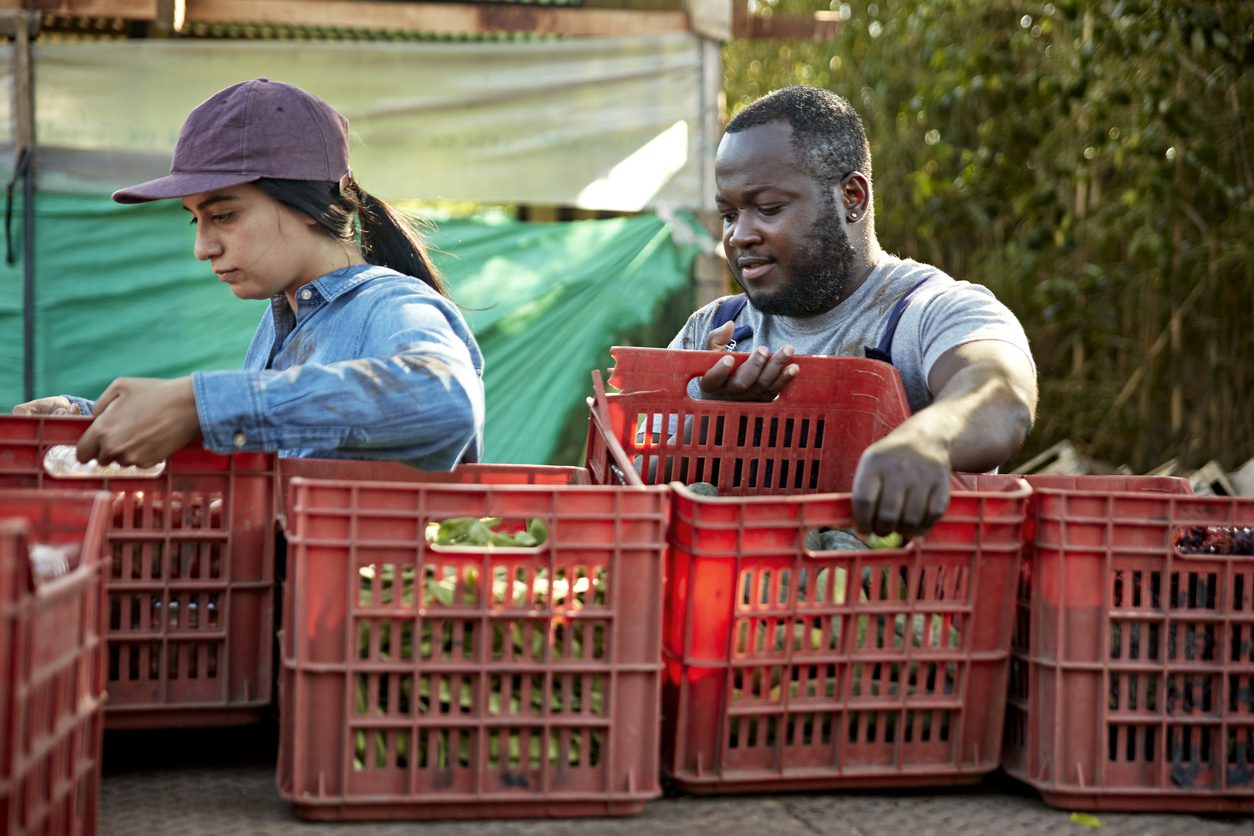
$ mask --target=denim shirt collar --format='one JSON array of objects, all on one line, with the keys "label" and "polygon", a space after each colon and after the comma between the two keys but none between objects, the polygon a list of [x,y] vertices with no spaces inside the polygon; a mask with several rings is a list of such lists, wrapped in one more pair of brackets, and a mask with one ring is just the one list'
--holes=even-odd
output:
[{"label": "denim shirt collar", "polygon": [[[310,290],[318,295],[322,301],[332,301],[355,288],[362,283],[378,276],[394,272],[388,268],[376,265],[365,264],[344,267],[326,274],[302,286],[297,292],[298,310],[302,301],[311,301],[302,297],[305,290]],[[282,304],[286,305],[285,293],[281,292],[272,297],[272,305]]]},{"label": "denim shirt collar", "polygon": [[275,339],[270,355],[271,361],[300,320],[308,316],[323,304],[334,300],[373,278],[395,272],[388,268],[376,265],[365,264],[348,266],[328,273],[302,286],[296,293],[297,310],[294,315],[284,291],[270,297],[270,306],[275,329]]},{"label": "denim shirt collar", "polygon": [[302,289],[309,288],[320,294],[324,301],[332,301],[355,288],[362,283],[378,276],[394,272],[388,268],[375,265],[365,264],[345,267],[324,275],[306,285]]}]

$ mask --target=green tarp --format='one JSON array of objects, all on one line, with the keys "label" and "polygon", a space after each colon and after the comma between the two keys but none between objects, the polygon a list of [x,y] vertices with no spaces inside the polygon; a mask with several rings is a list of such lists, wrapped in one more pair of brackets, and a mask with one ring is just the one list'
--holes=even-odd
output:
[{"label": "green tarp", "polygon": [[[427,234],[439,263],[485,354],[488,411],[484,458],[494,462],[569,463],[580,461],[586,428],[585,398],[591,391],[590,370],[609,366],[608,348],[615,344],[666,344],[692,307],[690,274],[697,246],[676,243],[672,226],[654,214],[604,220],[540,224],[479,219],[445,219]],[[239,366],[265,303],[237,300],[191,252],[192,236],[184,210],[174,201],[127,207],[115,205],[107,198],[40,193],[36,199],[34,388],[36,395],[70,393],[94,398],[116,376],[165,377]],[[23,399],[23,295],[22,212],[19,198],[12,210],[13,264],[0,262],[0,408],[6,411]],[[680,215],[680,241],[695,240],[696,220]]]}]

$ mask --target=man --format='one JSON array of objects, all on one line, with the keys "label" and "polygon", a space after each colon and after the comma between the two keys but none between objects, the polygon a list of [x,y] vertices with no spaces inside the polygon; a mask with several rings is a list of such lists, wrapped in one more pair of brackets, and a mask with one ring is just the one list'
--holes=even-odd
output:
[{"label": "man", "polygon": [[[725,349],[736,332],[735,351],[752,353],[737,369],[729,355],[700,377],[701,398],[769,401],[798,375],[794,355],[864,355],[865,348],[879,345],[901,374],[913,415],[862,454],[852,485],[854,520],[863,531],[915,533],[927,530],[948,507],[950,471],[980,472],[996,468],[1020,448],[1033,420],[1037,398],[1035,369],[1022,325],[986,288],[952,279],[933,267],[885,253],[875,235],[870,152],[861,120],[847,101],[828,91],[802,86],[774,91],[746,107],[729,124],[716,154],[716,202],[723,219],[722,243],[731,272],[749,299],[732,320],[714,328],[722,299],[694,312],[670,349]],[[911,291],[893,331],[885,334],[893,310]]]}]

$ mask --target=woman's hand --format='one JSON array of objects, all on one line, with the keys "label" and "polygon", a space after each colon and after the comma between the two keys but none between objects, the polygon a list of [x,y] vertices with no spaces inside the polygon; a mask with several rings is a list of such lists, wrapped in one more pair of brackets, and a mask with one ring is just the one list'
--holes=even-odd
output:
[{"label": "woman's hand", "polygon": [[94,458],[101,465],[116,463],[121,465],[147,467],[165,460],[173,453],[201,436],[192,378],[186,377],[173,380],[118,378],[108,387],[95,406],[95,418],[77,443],[78,461],[86,462]]},{"label": "woman's hand", "polygon": [[15,405],[12,410],[12,414],[29,416],[38,415],[77,415],[81,413],[78,404],[71,402],[66,396],[50,396]]}]

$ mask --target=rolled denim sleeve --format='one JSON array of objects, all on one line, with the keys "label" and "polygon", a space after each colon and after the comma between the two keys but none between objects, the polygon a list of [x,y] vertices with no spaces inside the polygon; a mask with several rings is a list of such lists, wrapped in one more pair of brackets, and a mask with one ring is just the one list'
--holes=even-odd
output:
[{"label": "rolled denim sleeve", "polygon": [[64,396],[73,404],[79,405],[80,411],[80,415],[89,416],[93,415],[95,401],[93,400],[71,395]]}]

